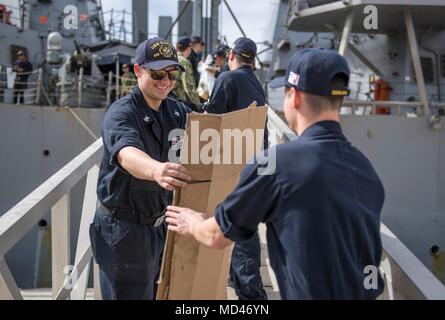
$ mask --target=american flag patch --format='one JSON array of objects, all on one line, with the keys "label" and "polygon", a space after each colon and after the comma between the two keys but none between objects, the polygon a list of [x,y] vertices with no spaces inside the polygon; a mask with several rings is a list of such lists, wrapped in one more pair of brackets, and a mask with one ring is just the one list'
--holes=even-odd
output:
[{"label": "american flag patch", "polygon": [[293,85],[297,86],[299,81],[300,75],[295,73],[291,71],[288,78],[288,82]]}]

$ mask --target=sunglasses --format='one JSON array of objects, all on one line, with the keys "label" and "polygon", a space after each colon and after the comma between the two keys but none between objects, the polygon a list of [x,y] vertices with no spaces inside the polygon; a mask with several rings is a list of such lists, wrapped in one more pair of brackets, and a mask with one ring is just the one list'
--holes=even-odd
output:
[{"label": "sunglasses", "polygon": [[143,68],[149,71],[150,71],[151,78],[154,80],[163,80],[167,73],[168,77],[168,79],[172,81],[175,81],[179,79],[181,72],[180,70],[176,69],[168,71],[164,70],[153,70],[147,68]]}]

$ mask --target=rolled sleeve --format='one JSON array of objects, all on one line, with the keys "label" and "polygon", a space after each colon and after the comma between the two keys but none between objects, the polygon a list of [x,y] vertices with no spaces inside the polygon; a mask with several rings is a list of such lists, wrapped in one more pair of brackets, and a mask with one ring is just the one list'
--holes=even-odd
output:
[{"label": "rolled sleeve", "polygon": [[109,164],[117,166],[122,169],[117,160],[117,155],[119,151],[125,147],[135,147],[145,152],[145,148],[135,121],[130,114],[120,111],[116,111],[109,114],[107,114],[104,120],[102,131],[103,142],[110,155]]},{"label": "rolled sleeve", "polygon": [[252,230],[246,229],[236,225],[231,221],[232,219],[230,212],[225,209],[223,205],[221,205],[216,208],[215,218],[222,232],[226,238],[230,239],[235,242],[242,242],[247,240],[251,238],[255,234],[257,229]]},{"label": "rolled sleeve", "polygon": [[237,242],[245,241],[251,238],[257,231],[258,226],[260,222],[265,222],[271,219],[276,212],[275,207],[279,192],[279,187],[275,182],[275,175],[259,175],[258,170],[259,166],[256,164],[250,164],[245,167],[241,174],[240,181],[235,189],[216,209],[215,218],[225,237]]}]

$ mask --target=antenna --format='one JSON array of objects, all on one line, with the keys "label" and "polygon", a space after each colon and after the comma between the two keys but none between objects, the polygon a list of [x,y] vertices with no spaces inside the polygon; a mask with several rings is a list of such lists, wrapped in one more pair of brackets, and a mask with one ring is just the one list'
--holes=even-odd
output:
[{"label": "antenna", "polygon": [[126,13],[125,8],[123,11],[122,18],[120,22],[119,37],[119,39],[122,39],[122,35],[125,42],[126,42],[126,37],[125,20]]},{"label": "antenna", "polygon": [[19,0],[19,7],[20,23],[20,27],[23,29],[25,29],[25,25],[26,9],[27,1],[25,0]]},{"label": "antenna", "polygon": [[114,36],[113,19],[114,9],[111,9],[110,16],[110,20],[108,25],[109,29],[108,33],[109,35],[109,40],[111,40],[115,37]]}]

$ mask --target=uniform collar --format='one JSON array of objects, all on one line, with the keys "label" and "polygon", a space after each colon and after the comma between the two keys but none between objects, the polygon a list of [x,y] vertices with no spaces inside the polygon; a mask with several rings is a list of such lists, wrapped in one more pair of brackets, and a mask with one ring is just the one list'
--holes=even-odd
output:
[{"label": "uniform collar", "polygon": [[[142,93],[138,86],[136,85],[133,89],[132,94],[133,98],[134,98],[136,103],[136,107],[143,112],[143,114],[150,116],[154,116],[153,112],[157,112],[148,106]],[[159,112],[160,111],[162,110],[163,101],[160,106]]]},{"label": "uniform collar", "polygon": [[305,139],[311,140],[325,137],[328,135],[334,135],[339,137],[345,139],[339,122],[330,120],[326,120],[324,121],[320,121],[313,124],[304,130],[302,134],[299,137],[299,139]]},{"label": "uniform collar", "polygon": [[[144,119],[143,117],[144,123],[151,124],[156,121],[156,117],[155,113],[156,111],[149,107],[146,102],[144,98],[142,93],[137,85],[133,89],[132,96],[135,101],[136,108],[142,112]],[[168,119],[170,121],[175,125],[179,124],[181,117],[181,113],[178,106],[176,104],[172,104],[171,101],[172,101],[170,97],[168,97],[162,101],[160,107],[159,112],[162,112]]]},{"label": "uniform collar", "polygon": [[241,66],[237,69],[245,69],[253,71],[253,69],[251,65],[248,65],[246,64]]}]

